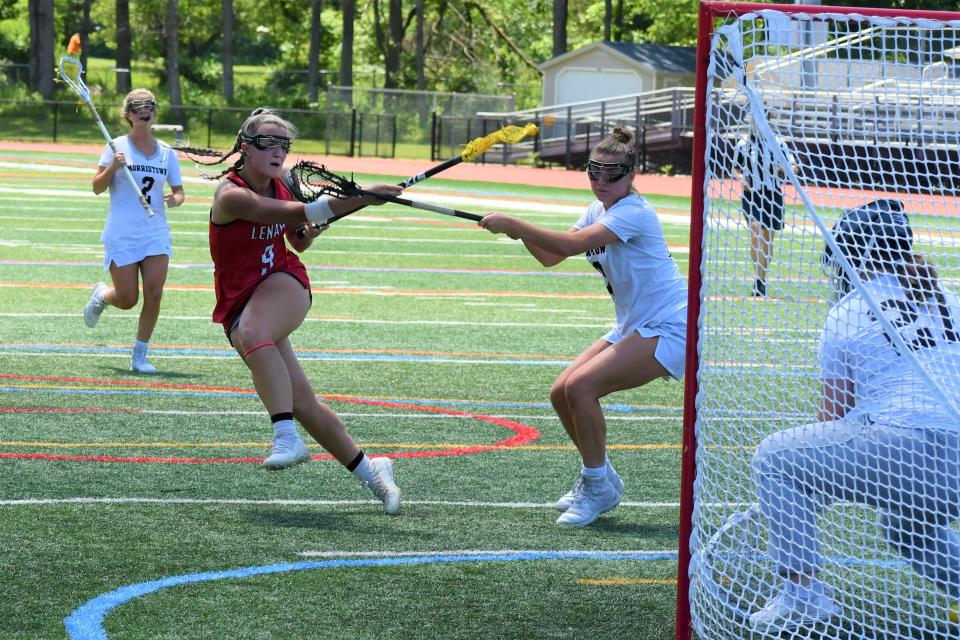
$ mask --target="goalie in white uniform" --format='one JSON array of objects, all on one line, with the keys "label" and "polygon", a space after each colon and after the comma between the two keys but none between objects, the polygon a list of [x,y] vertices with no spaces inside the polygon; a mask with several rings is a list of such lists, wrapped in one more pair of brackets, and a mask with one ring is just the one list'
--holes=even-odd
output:
[{"label": "goalie in white uniform", "polygon": [[[956,602],[960,601],[960,538],[950,525],[960,519],[960,429],[955,412],[960,404],[960,310],[954,295],[942,289],[935,269],[913,250],[910,223],[898,200],[878,200],[844,212],[833,228],[833,237],[898,337],[887,333],[828,247],[822,256],[839,299],[829,311],[821,336],[820,357],[822,396],[818,422],[772,434],[761,443],[752,462],[761,510],[768,525],[768,552],[784,580],[783,590],[750,618],[754,630],[774,634],[829,621],[842,613],[830,587],[817,578],[819,566],[817,517],[821,510],[835,501],[848,501],[877,508],[886,540],[914,569]],[[928,373],[933,385],[918,372],[916,362]]]},{"label": "goalie in white uniform", "polygon": [[[159,316],[159,309],[172,252],[171,237],[164,207],[179,207],[185,199],[178,159],[173,149],[153,137],[151,128],[156,116],[157,104],[153,93],[145,89],[135,89],[125,97],[120,116],[131,126],[130,134],[113,139],[117,149],[116,154],[108,143],[104,148],[93,183],[93,192],[99,194],[109,188],[110,198],[109,214],[101,237],[104,247],[104,269],[111,273],[112,287],[102,282],[96,284],[91,297],[84,309],[84,322],[94,328],[107,305],[129,310],[137,304],[142,278],[143,299],[130,368],[137,373],[155,373],[157,369],[146,359],[149,343]],[[151,217],[145,212],[138,195],[122,174],[124,164],[128,167],[154,213]],[[171,192],[164,195],[164,183],[170,185]]]}]

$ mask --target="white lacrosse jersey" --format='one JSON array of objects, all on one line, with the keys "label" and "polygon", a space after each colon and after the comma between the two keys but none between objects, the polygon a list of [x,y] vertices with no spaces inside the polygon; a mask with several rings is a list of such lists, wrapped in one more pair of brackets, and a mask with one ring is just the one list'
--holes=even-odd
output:
[{"label": "white lacrosse jersey", "polygon": [[[744,185],[746,189],[755,191],[760,190],[772,191],[780,188],[785,174],[785,168],[777,161],[771,146],[765,139],[759,136],[748,135],[741,138],[736,147],[735,161],[743,176]],[[793,157],[787,148],[782,138],[777,135],[775,142],[783,152],[791,166],[795,164]]]},{"label": "white lacrosse jersey", "polygon": [[855,405],[847,411],[850,416],[865,415],[874,421],[910,428],[934,428],[960,430],[943,398],[960,408],[960,308],[956,295],[944,291],[945,304],[942,308],[933,298],[923,305],[913,302],[903,293],[896,275],[882,274],[866,282],[866,288],[883,314],[898,331],[906,346],[944,395],[933,390],[912,359],[888,336],[858,291],[853,290],[830,310],[822,333],[819,358],[823,380],[845,380],[853,382]]},{"label": "white lacrosse jersey", "polygon": [[687,290],[686,283],[668,249],[659,220],[653,207],[639,195],[629,194],[607,211],[599,200],[592,203],[573,227],[580,230],[598,222],[614,233],[620,241],[586,252],[586,258],[604,279],[615,306],[617,327],[620,336],[625,336],[642,327],[649,329],[664,325],[686,324]]},{"label": "white lacrosse jersey", "polygon": [[[106,245],[125,245],[155,238],[169,238],[170,232],[165,213],[164,193],[163,184],[168,183],[172,186],[183,186],[178,158],[174,150],[158,140],[156,150],[151,156],[143,156],[130,142],[128,136],[122,136],[114,139],[117,149],[125,154],[128,167],[154,212],[153,218],[148,216],[122,170],[115,172],[109,187],[110,201],[109,214],[100,240]],[[111,164],[114,153],[107,143],[98,164],[104,168]]]}]

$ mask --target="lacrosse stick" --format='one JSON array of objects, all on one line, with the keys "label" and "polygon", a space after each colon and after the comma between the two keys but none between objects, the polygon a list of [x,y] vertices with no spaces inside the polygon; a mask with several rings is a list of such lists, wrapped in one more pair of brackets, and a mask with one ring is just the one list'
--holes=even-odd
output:
[{"label": "lacrosse stick", "polygon": [[487,151],[496,144],[516,144],[526,137],[536,135],[539,130],[536,124],[528,123],[522,127],[516,126],[506,126],[485,136],[474,139],[465,146],[459,157],[452,158],[402,182],[400,186],[406,188],[464,161],[471,161]]},{"label": "lacrosse stick", "polygon": [[[89,90],[82,79],[83,68],[81,62],[75,58],[61,57],[59,65],[59,73],[61,80],[71,88],[87,106],[97,125],[113,152],[117,153],[118,149],[97,111],[90,96]],[[123,173],[147,214],[152,217],[154,212],[133,176],[128,167],[124,164],[122,168]],[[66,69],[72,66],[75,71],[72,76]]]},{"label": "lacrosse stick", "polygon": [[[299,200],[306,203],[314,202],[324,194],[338,198],[368,197],[383,201],[479,222],[483,217],[471,213],[431,204],[414,201],[404,198],[380,194],[362,189],[356,182],[327,170],[325,166],[308,161],[302,160],[287,171],[286,182],[293,195]],[[327,224],[346,214],[328,219]]]},{"label": "lacrosse stick", "polygon": [[[474,139],[467,144],[459,156],[447,160],[435,166],[420,174],[411,177],[398,184],[405,188],[422,181],[462,162],[474,160],[497,144],[516,144],[526,137],[536,135],[539,130],[536,124],[529,123],[523,126],[508,125],[489,134]],[[365,205],[351,211],[341,214],[328,220],[328,225],[365,207]],[[302,238],[304,234],[303,229],[298,229],[297,236]]]}]

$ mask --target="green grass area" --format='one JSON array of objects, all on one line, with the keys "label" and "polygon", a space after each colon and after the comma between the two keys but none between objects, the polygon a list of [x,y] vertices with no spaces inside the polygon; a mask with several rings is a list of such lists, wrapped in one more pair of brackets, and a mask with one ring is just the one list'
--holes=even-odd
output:
[{"label": "green grass area", "polygon": [[[0,369],[3,436],[0,457],[0,536],[8,568],[0,592],[13,613],[0,619],[0,638],[22,640],[64,638],[64,619],[97,596],[154,580],[161,589],[121,601],[102,622],[110,640],[160,638],[638,638],[664,640],[673,636],[682,384],[661,381],[609,397],[611,458],[627,482],[626,503],[587,529],[560,529],[550,504],[570,487],[579,461],[548,405],[549,385],[569,361],[610,327],[614,311],[599,278],[581,257],[544,270],[518,244],[462,221],[391,205],[367,209],[336,224],[304,256],[314,287],[314,308],[292,339],[309,377],[369,453],[392,455],[405,502],[398,517],[389,517],[338,463],[320,459],[282,473],[265,472],[254,462],[203,462],[215,459],[260,459],[268,452],[271,430],[243,364],[208,317],[214,304],[206,222],[212,190],[185,161],[187,204],[170,212],[175,252],[151,354],[161,373],[147,378],[127,371],[138,310],[108,309],[95,330],[84,327],[80,313],[94,282],[104,278],[99,237],[108,203],[88,189],[96,156],[0,152],[0,174]],[[411,192],[463,196],[461,208],[483,214],[482,200],[509,202],[556,203],[557,211],[529,211],[531,221],[567,229],[590,198],[588,192],[430,179]],[[537,429],[539,438],[514,448],[494,446],[514,433],[483,418],[490,416]],[[665,224],[670,245],[686,246],[687,226]],[[475,444],[492,449],[453,457],[426,455]],[[206,572],[226,572],[183,585],[176,578]],[[657,198],[658,206],[683,210],[685,200]],[[360,175],[361,182],[399,177]],[[257,574],[273,564],[289,570]],[[675,253],[686,270],[686,252]]]}]

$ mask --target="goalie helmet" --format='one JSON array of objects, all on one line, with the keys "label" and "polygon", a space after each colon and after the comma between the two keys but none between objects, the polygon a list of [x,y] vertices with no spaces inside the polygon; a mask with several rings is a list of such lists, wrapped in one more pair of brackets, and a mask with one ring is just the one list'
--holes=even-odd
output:
[{"label": "goalie helmet", "polygon": [[[862,273],[866,269],[890,271],[898,261],[911,259],[913,236],[908,217],[903,211],[903,203],[896,199],[878,199],[844,211],[832,228],[832,235],[839,249],[857,271]],[[846,295],[851,287],[851,279],[828,244],[820,258],[833,289],[834,302]]]}]

